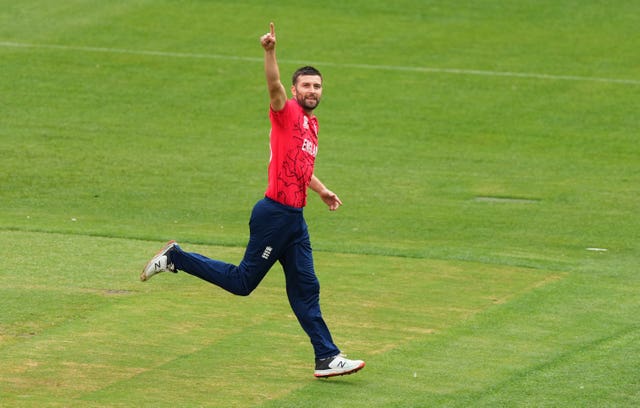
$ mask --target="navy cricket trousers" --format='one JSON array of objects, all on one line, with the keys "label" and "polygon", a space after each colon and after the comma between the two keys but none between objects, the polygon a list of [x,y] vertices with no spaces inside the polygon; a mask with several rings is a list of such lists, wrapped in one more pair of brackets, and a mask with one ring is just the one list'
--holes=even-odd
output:
[{"label": "navy cricket trousers", "polygon": [[315,274],[312,253],[308,231],[302,209],[285,206],[266,197],[255,204],[250,219],[250,238],[243,258],[238,266],[206,257],[202,255],[183,251],[178,247],[170,253],[170,260],[176,268],[216,285],[236,295],[247,296],[256,288],[276,261],[280,262],[284,270],[286,282],[286,290],[291,307],[300,324],[311,340],[316,358],[325,358],[333,356],[341,352],[333,342],[330,332],[322,317],[319,302],[319,282]]}]

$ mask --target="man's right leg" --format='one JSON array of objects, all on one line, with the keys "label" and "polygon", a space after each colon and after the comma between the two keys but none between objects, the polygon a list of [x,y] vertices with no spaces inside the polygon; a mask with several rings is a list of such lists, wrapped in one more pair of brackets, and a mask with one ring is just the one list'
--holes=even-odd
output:
[{"label": "man's right leg", "polygon": [[278,253],[284,245],[286,237],[281,233],[282,226],[287,224],[286,219],[279,215],[277,208],[265,200],[260,200],[253,208],[250,223],[250,238],[242,261],[237,265],[215,260],[199,254],[186,252],[176,245],[168,254],[169,261],[177,270],[181,270],[218,286],[234,294],[244,296],[248,295],[255,289],[278,258]]},{"label": "man's right leg", "polygon": [[178,245],[168,255],[177,270],[181,270],[208,282],[216,285],[234,294],[244,296],[248,295],[259,283],[266,274],[269,268],[268,266],[259,270],[255,269],[250,269],[232,264],[209,258],[201,254],[183,251]]}]

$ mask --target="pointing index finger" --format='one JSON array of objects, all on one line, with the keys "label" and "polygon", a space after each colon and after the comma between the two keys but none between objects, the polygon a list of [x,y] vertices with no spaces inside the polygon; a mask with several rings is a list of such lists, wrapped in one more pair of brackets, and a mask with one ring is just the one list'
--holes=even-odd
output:
[{"label": "pointing index finger", "polygon": [[270,32],[271,36],[275,36],[274,23],[272,22],[270,22]]}]

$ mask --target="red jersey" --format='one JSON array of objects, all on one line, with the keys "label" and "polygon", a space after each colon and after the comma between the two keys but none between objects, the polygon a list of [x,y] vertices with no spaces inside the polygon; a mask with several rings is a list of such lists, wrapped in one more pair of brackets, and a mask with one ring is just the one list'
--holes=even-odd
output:
[{"label": "red jersey", "polygon": [[307,189],[314,171],[314,164],[317,151],[318,137],[318,121],[314,115],[308,116],[295,99],[289,99],[282,110],[278,111],[270,110],[271,129],[270,134],[270,144],[271,154],[268,171],[268,185],[265,196],[287,206],[301,208],[306,205]]}]

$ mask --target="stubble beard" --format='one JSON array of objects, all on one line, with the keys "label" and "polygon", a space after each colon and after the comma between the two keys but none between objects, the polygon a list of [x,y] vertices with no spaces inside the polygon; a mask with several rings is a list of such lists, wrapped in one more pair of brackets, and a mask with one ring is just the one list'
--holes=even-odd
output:
[{"label": "stubble beard", "polygon": [[309,98],[298,96],[296,99],[299,105],[304,109],[309,111],[313,111],[319,104],[321,99],[317,98]]}]

